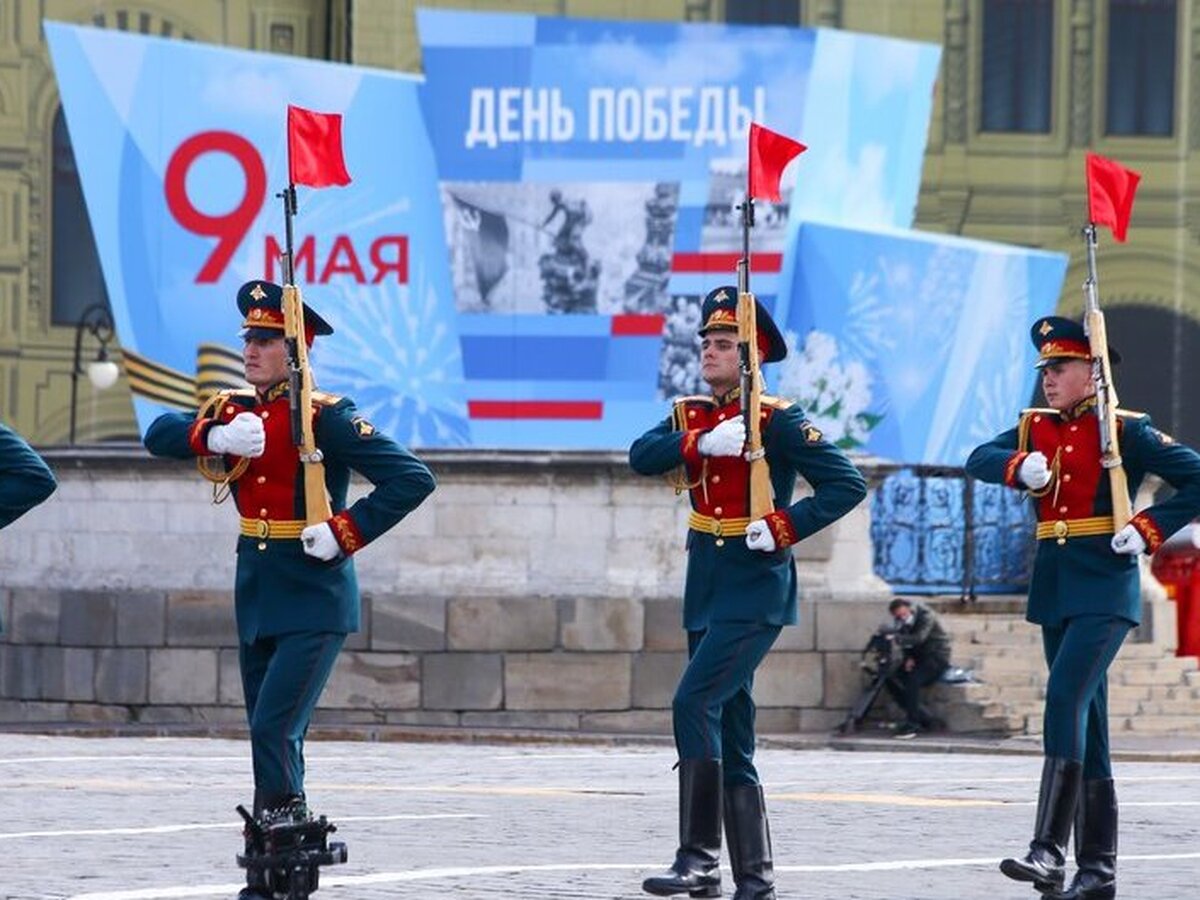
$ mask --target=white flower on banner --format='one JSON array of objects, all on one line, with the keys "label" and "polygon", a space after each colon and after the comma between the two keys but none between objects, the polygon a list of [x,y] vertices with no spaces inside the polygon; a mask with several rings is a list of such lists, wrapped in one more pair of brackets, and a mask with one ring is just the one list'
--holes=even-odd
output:
[{"label": "white flower on banner", "polygon": [[839,362],[838,343],[831,334],[813,330],[807,335],[801,350],[796,332],[787,331],[785,337],[788,347],[788,355],[782,363],[779,384],[779,394],[791,398],[805,410],[808,417],[829,441],[845,449],[861,447],[866,444],[870,432],[883,416],[869,411],[871,396],[870,373],[860,361]]}]

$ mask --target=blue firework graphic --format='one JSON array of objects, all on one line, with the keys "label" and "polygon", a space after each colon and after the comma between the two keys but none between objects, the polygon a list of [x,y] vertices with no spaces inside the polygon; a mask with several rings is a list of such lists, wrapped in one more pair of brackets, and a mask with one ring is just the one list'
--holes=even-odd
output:
[{"label": "blue firework graphic", "polygon": [[323,388],[352,398],[363,414],[378,427],[409,447],[464,446],[470,444],[470,430],[465,403],[461,397],[462,365],[459,341],[431,285],[419,274],[411,285],[365,286],[345,291],[337,304],[323,313],[336,328],[328,346],[314,349],[314,369],[321,375]]}]

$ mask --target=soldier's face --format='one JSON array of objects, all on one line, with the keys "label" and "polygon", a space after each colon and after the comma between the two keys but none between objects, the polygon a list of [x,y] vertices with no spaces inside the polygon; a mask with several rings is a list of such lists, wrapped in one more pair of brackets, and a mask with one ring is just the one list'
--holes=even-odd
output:
[{"label": "soldier's face", "polygon": [[1043,391],[1050,406],[1058,410],[1066,410],[1095,393],[1095,386],[1091,376],[1091,362],[1084,360],[1072,359],[1059,362],[1051,363],[1042,368],[1042,383]]},{"label": "soldier's face", "polygon": [[287,356],[283,337],[266,339],[249,337],[244,340],[243,357],[246,379],[253,387],[261,389],[268,388],[281,381],[288,376]]},{"label": "soldier's face", "polygon": [[717,393],[724,393],[736,386],[740,377],[739,360],[736,336],[733,332],[716,331],[704,336],[701,341],[701,376]]}]

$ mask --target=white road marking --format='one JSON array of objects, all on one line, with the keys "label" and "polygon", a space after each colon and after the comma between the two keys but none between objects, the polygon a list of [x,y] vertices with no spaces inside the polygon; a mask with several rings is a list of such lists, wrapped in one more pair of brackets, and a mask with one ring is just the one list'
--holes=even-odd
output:
[{"label": "white road marking", "polygon": [[[358,876],[331,876],[323,873],[321,881],[324,887],[362,886],[445,879],[457,879],[485,875],[594,871],[641,871],[661,868],[661,863],[640,864],[560,864],[435,868],[396,872],[383,872]],[[902,860],[841,864],[776,866],[776,871],[802,873],[867,872],[995,866],[1002,853],[992,857]],[[154,900],[227,895],[237,891],[243,886],[239,882],[215,885],[151,888],[128,891],[100,892],[73,895],[69,900]],[[1121,863],[1147,861],[1179,861],[1200,859],[1200,852],[1173,854],[1126,855],[1121,857]]]},{"label": "white road marking", "polygon": [[[202,823],[97,829],[54,830],[0,833],[0,840],[9,840],[30,838],[162,834],[206,830],[241,829],[243,824],[240,820],[218,823]],[[480,814],[402,814],[375,816],[337,817],[335,824],[354,822],[373,822],[454,819],[477,819],[486,817]]]}]

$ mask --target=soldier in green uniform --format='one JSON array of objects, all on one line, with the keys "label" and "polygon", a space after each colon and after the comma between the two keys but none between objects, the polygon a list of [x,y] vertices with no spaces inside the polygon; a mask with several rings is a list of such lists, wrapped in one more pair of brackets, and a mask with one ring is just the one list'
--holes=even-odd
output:
[{"label": "soldier in green uniform", "polygon": [[[315,442],[322,454],[333,516],[328,521],[306,527],[302,466],[290,432],[287,355],[283,337],[282,288],[266,281],[244,284],[236,298],[243,317],[245,378],[254,388],[225,394],[209,407],[210,415],[165,414],[154,421],[144,437],[147,448],[155,455],[179,458],[224,457],[227,465],[249,461],[231,488],[240,516],[235,593],[240,665],[252,746],[255,818],[265,822],[306,818],[303,741],[311,716],[346,636],[359,628],[359,591],[351,556],[414,510],[436,487],[425,464],[367,422],[350,400],[314,392],[312,415]],[[347,508],[346,498],[351,469],[373,482],[374,490]],[[272,895],[260,872],[249,869],[244,899]],[[305,341],[333,329],[305,304]]]},{"label": "soldier in green uniform", "polygon": [[[1106,900],[1116,895],[1117,805],[1109,755],[1106,672],[1130,629],[1141,621],[1138,554],[1155,551],[1163,541],[1200,512],[1200,455],[1155,428],[1147,415],[1118,410],[1118,443],[1132,496],[1148,473],[1156,474],[1177,489],[1172,497],[1143,510],[1115,534],[1109,473],[1101,465],[1098,421],[1089,342],[1080,323],[1052,315],[1036,321],[1031,330],[1049,408],[1023,410],[1018,425],[972,451],[966,470],[976,478],[1027,490],[1036,503],[1038,544],[1029,591],[1026,619],[1041,626],[1049,673],[1044,716],[1044,762],[1032,843],[1025,857],[1005,859],[1000,868],[1011,879],[1032,883],[1042,894],[1074,900]],[[1074,823],[1078,872],[1064,892],[1065,847]]]},{"label": "soldier in green uniform", "polygon": [[[0,423],[0,528],[5,527],[48,498],[56,488],[56,479],[41,457],[17,433]],[[3,622],[0,618],[0,634],[3,630]]]},{"label": "soldier in green uniform", "polygon": [[[791,547],[850,512],[867,494],[864,479],[846,456],[785,399],[762,397],[761,429],[775,502],[775,511],[753,522],[749,517],[749,465],[745,458],[746,430],[740,406],[736,287],[723,287],[710,292],[703,302],[701,321],[701,372],[713,395],[676,399],[671,415],[635,441],[630,450],[631,468],[643,475],[675,474],[677,489],[688,489],[691,502],[683,623],[688,635],[689,661],[673,700],[674,735],[679,758],[680,841],[674,862],[665,873],[644,880],[643,890],[658,895],[720,896],[721,825],[723,816],[738,900],[770,900],[775,897],[772,854],[762,787],[753,762],[755,706],[751,695],[754,673],[784,626],[798,622],[796,576]],[[786,357],[786,344],[766,310],[757,306],[759,359],[773,363]],[[813,487],[813,496],[791,503],[797,473]]]}]

